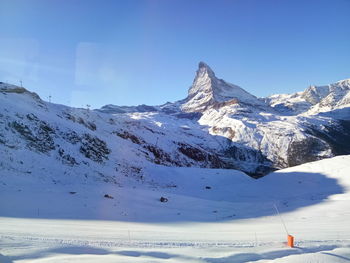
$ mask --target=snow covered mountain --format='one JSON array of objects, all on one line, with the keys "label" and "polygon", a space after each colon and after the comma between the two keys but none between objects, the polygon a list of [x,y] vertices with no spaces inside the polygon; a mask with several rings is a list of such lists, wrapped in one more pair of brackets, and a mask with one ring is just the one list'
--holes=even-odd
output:
[{"label": "snow covered mountain", "polygon": [[140,180],[147,176],[146,167],[155,165],[237,169],[254,176],[261,176],[271,171],[342,154],[350,154],[350,129],[349,80],[321,87],[313,86],[303,92],[290,95],[275,95],[268,98],[259,99],[237,86],[218,79],[208,65],[201,62],[186,99],[158,106],[123,106],[107,105],[98,110],[79,109],[45,102],[36,94],[16,86],[0,82],[0,152],[2,157],[0,165],[1,172],[21,173],[56,174],[78,175],[85,177],[91,176],[98,179],[116,182],[119,176],[132,176]]},{"label": "snow covered mountain", "polygon": [[323,86],[311,86],[303,92],[299,92],[292,94],[288,94],[274,95],[267,98],[264,100],[268,103],[278,111],[283,114],[295,115],[299,114],[310,115],[315,115],[324,112],[335,111],[333,110],[348,108],[350,107],[350,79],[346,79],[329,85]]},{"label": "snow covered mountain", "polygon": [[181,106],[181,109],[186,112],[194,112],[199,111],[201,112],[207,109],[211,106],[218,107],[240,103],[259,106],[264,105],[256,97],[250,94],[241,88],[235,85],[228,83],[221,79],[217,78],[212,70],[208,65],[203,62],[200,62],[193,84],[189,90],[188,95],[185,101]]}]

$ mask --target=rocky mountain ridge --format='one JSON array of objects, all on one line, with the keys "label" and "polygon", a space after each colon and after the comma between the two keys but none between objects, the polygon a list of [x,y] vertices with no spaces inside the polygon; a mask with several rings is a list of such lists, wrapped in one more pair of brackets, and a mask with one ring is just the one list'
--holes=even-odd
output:
[{"label": "rocky mountain ridge", "polygon": [[146,175],[143,168],[154,165],[238,169],[256,177],[266,174],[270,171],[341,154],[350,154],[349,80],[321,87],[312,86],[305,91],[289,95],[275,95],[268,98],[259,99],[237,86],[218,79],[208,65],[201,61],[187,98],[183,100],[158,106],[121,106],[107,105],[98,110],[78,109],[45,102],[37,95],[17,86],[0,83],[0,152],[3,157],[0,166],[0,171],[15,173],[44,173],[91,176],[101,180],[117,182],[119,176],[131,176],[140,181]]},{"label": "rocky mountain ridge", "polygon": [[307,115],[315,115],[324,112],[328,112],[334,110],[348,108],[350,105],[350,79],[346,79],[335,83],[323,86],[311,86],[304,91],[291,94],[279,94],[268,97],[264,101],[280,112],[281,114],[296,115],[302,114]]}]

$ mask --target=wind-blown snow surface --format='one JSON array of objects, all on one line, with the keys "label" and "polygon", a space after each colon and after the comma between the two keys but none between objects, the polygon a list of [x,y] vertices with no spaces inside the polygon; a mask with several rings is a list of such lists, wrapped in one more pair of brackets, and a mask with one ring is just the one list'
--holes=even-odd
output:
[{"label": "wind-blown snow surface", "polygon": [[[45,179],[30,173],[26,176],[13,174],[2,174],[0,178],[0,262],[348,262],[350,258],[350,191],[349,168],[350,156],[340,156],[278,171],[257,180],[253,179],[238,171],[230,170],[148,166],[148,178],[140,182],[127,176],[117,185],[99,181],[87,180],[82,183],[78,177],[62,175],[54,180],[49,176]],[[279,217],[275,215],[274,205],[278,206],[289,233],[295,236],[296,248],[285,247],[286,234]],[[168,198],[168,202],[159,202],[160,195]],[[114,198],[104,198],[105,193]]]}]

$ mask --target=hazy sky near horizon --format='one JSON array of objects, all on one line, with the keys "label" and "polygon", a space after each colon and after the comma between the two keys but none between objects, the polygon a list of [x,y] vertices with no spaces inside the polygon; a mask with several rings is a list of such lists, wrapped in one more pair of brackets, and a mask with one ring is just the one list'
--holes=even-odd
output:
[{"label": "hazy sky near horizon", "polygon": [[323,85],[350,77],[350,0],[152,0],[148,1],[136,0],[123,1],[99,0],[0,0],[0,81],[18,84],[21,79],[24,87],[39,94],[46,101],[51,94],[53,102],[79,107],[89,104],[96,108],[106,104],[127,105],[147,104],[154,105],[185,98],[194,77],[199,61],[204,61],[212,68],[218,77],[240,86],[258,97],[266,96],[276,93],[290,93],[303,90],[310,85]]}]

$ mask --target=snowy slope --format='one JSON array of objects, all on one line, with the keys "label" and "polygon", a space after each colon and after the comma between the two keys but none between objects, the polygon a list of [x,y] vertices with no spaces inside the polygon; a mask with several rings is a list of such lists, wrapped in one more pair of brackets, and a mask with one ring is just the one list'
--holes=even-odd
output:
[{"label": "snowy slope", "polygon": [[[122,106],[108,105],[98,110],[75,108],[45,102],[38,95],[18,86],[0,83],[0,262],[28,262],[44,260],[50,262],[74,261],[111,262],[157,262],[165,259],[171,262],[271,262],[343,262],[349,260],[349,186],[348,173],[349,155],[329,158],[338,155],[350,154],[350,132],[349,79],[321,87],[313,86],[305,91],[290,95],[277,95],[264,99],[258,99],[241,88],[217,78],[208,65],[200,63],[192,86],[186,99],[158,106]],[[275,216],[274,204],[279,208],[290,232],[296,236],[298,248],[289,250],[284,246],[285,234],[279,218]],[[273,170],[293,166],[268,175],[257,181],[242,172],[258,177]],[[160,202],[161,197],[167,198],[167,202]],[[307,163],[326,158],[331,159]]]},{"label": "snowy slope", "polygon": [[46,173],[55,174],[63,173],[97,177],[103,180],[115,181],[115,177],[121,175],[130,175],[142,178],[143,168],[150,164],[159,164],[169,166],[184,166],[220,168],[246,167],[245,170],[253,173],[263,162],[256,161],[250,162],[243,160],[233,163],[225,159],[224,150],[229,143],[225,137],[211,136],[205,127],[200,126],[196,121],[182,116],[166,114],[162,112],[150,112],[118,113],[112,114],[84,109],[77,109],[45,102],[24,89],[18,90],[17,86],[0,93],[0,123],[0,151],[3,157],[1,161],[1,171],[22,174],[40,172],[44,177]]},{"label": "snowy slope", "polygon": [[[257,180],[248,177],[240,172],[231,170],[186,168],[175,168],[160,166],[148,168],[148,177],[142,182],[129,177],[115,185],[105,182],[87,181],[83,183],[76,177],[62,175],[55,178],[57,182],[46,181],[34,174],[25,176],[7,174],[0,177],[1,208],[0,213],[0,262],[162,262],[166,260],[170,262],[348,262],[350,254],[350,212],[349,208],[350,192],[349,170],[350,156],[340,156],[279,171]],[[286,233],[280,219],[275,213],[274,204],[278,207],[289,233],[295,236],[296,248],[285,247]],[[163,203],[159,201],[160,196],[168,197],[168,202]],[[108,194],[114,198],[103,198],[104,194]]]},{"label": "snowy slope", "polygon": [[209,134],[218,138],[228,138],[228,143],[221,144],[220,155],[225,162],[230,164],[234,167],[251,174],[265,174],[272,169],[279,169],[342,154],[350,154],[350,108],[348,102],[349,81],[345,80],[326,86],[319,87],[313,86],[304,91],[290,95],[286,94],[276,95],[263,99],[258,99],[238,86],[228,83],[216,77],[212,69],[201,61],[186,99],[172,103],[168,103],[161,106],[154,107],[159,112],[167,115],[190,119],[200,124],[199,129],[206,127]]},{"label": "snowy slope", "polygon": [[142,178],[144,168],[151,164],[159,164],[168,166],[221,168],[238,169],[254,176],[261,176],[273,170],[343,154],[350,154],[350,135],[349,81],[342,81],[325,87],[311,87],[304,92],[291,95],[277,95],[266,100],[258,99],[241,88],[217,78],[209,66],[201,61],[187,99],[158,106],[141,105],[134,107],[107,105],[98,110],[78,109],[45,102],[37,95],[17,86],[0,83],[0,152],[3,157],[0,168],[15,173],[31,173],[40,171],[43,175],[49,173],[56,174],[61,172],[95,177],[105,180],[115,181],[116,176],[127,174]]},{"label": "snowy slope", "polygon": [[48,172],[53,175],[63,173],[97,177],[101,179],[114,181],[116,176],[123,175],[142,176],[142,169],[149,164],[160,164],[169,166],[224,167],[225,164],[214,151],[221,143],[225,144],[225,138],[211,138],[206,131],[199,128],[197,124],[185,118],[181,119],[159,113],[109,114],[83,109],[77,109],[45,102],[24,90],[18,93],[16,89],[0,93],[0,150],[2,158],[1,163],[1,173],[10,172],[14,174],[40,173],[44,177]]}]

